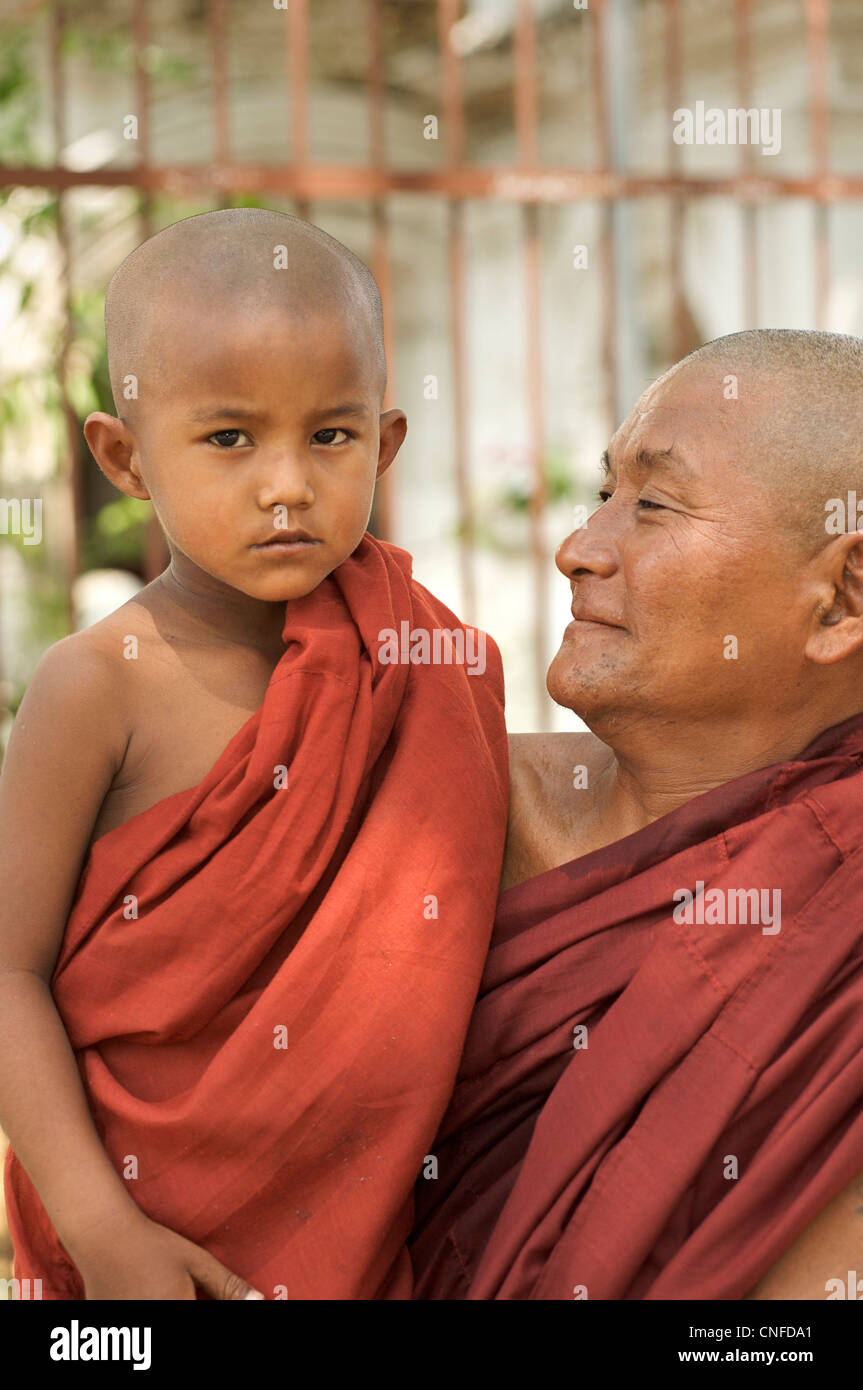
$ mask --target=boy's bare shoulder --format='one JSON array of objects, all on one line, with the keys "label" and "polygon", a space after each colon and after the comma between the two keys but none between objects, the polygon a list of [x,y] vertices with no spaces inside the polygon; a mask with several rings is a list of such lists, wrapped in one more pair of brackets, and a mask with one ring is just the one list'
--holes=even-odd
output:
[{"label": "boy's bare shoulder", "polygon": [[128,736],[128,702],[129,662],[125,657],[130,636],[146,640],[157,637],[153,621],[145,606],[133,599],[92,626],[56,641],[41,657],[30,680],[16,720],[20,734],[34,721],[99,732],[102,740],[124,741]]}]

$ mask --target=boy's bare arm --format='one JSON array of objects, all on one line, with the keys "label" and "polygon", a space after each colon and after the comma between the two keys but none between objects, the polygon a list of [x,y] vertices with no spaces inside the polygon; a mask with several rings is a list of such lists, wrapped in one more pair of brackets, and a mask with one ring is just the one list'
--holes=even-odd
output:
[{"label": "boy's bare arm", "polygon": [[205,1251],[144,1217],[103,1148],[90,1113],[73,1052],[49,988],[71,902],[99,809],[122,760],[128,738],[117,656],[83,633],[55,645],[42,660],[18,712],[0,779],[0,1124],[37,1190],[56,1231],[85,1278],[88,1297],[194,1298],[193,1278],[216,1297],[244,1297],[246,1288]]}]

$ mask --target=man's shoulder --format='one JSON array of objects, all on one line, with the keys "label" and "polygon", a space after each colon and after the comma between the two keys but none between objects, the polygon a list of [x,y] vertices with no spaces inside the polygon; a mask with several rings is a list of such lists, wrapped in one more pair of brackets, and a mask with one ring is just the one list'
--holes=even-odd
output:
[{"label": "man's shoulder", "polygon": [[[577,843],[577,823],[588,813],[594,777],[606,763],[610,753],[606,745],[589,732],[543,734],[510,734],[510,810],[504,870],[501,884],[504,888],[523,881],[573,857]],[[576,796],[572,789],[577,786],[581,789]]]},{"label": "man's shoulder", "polygon": [[561,777],[568,773],[568,785],[572,786],[572,776],[579,767],[586,768],[588,777],[604,765],[609,755],[609,748],[589,731],[548,733],[513,733],[509,737],[511,775],[513,782],[523,781],[526,787],[547,788],[559,785]]}]

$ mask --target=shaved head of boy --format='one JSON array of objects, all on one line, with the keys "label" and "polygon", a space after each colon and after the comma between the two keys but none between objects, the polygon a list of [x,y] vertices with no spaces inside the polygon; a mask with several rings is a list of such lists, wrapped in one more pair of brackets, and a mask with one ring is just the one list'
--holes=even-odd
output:
[{"label": "shaved head of boy", "polygon": [[371,273],[350,251],[322,230],[287,214],[261,209],[229,209],[194,216],[164,229],[137,248],[118,268],[108,288],[105,313],[110,376],[118,417],[94,412],[85,423],[86,440],[105,475],[127,495],[152,501],[171,550],[171,576],[216,598],[230,590],[274,605],[308,593],[357,548],[368,524],[375,481],[394,459],[406,432],[406,417],[398,409],[380,413],[387,380],[380,296]]}]

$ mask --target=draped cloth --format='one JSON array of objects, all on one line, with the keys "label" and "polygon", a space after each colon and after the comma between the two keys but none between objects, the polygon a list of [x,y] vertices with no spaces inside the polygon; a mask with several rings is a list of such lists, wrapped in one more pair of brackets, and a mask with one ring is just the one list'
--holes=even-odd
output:
[{"label": "draped cloth", "polygon": [[[796,758],[740,777],[693,800],[634,834],[511,888],[501,895],[490,951],[454,1095],[434,1147],[439,1176],[419,1179],[414,1237],[415,1297],[423,1299],[741,1299],[863,1164],[863,719],[857,716],[824,732]],[[779,923],[753,922],[754,913],[726,912],[733,889],[781,890]]]},{"label": "draped cloth", "polygon": [[[70,1038],[100,1137],[135,1201],[149,1216],[203,1246],[269,1298],[409,1298],[412,1275],[405,1245],[412,1218],[412,1189],[451,1092],[489,941],[505,834],[508,768],[500,655],[488,639],[485,674],[470,674],[468,663],[426,664],[378,660],[383,630],[458,631],[459,620],[412,578],[410,556],[367,535],[353,555],[308,597],[287,603],[283,654],[271,677],[262,706],[235,735],[199,786],[168,797],[97,840],[84,867],[52,981],[54,999]],[[45,1298],[83,1298],[83,1284],[19,1162],[10,1150],[5,1181],[17,1278],[42,1277]]]}]

